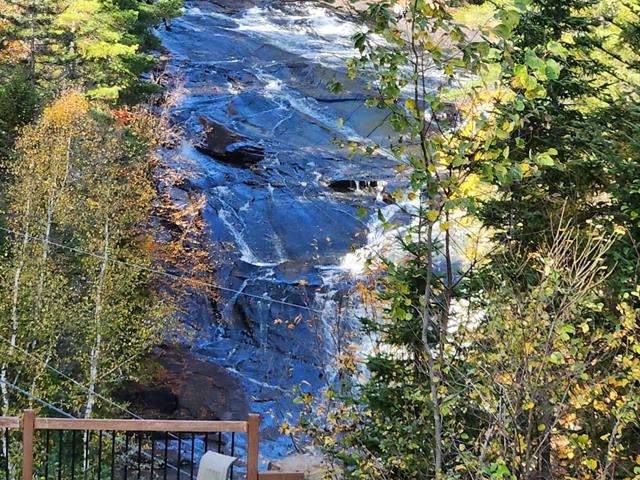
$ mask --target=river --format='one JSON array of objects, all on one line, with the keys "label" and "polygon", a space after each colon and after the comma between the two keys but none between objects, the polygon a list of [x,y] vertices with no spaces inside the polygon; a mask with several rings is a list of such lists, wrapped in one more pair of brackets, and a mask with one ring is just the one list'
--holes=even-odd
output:
[{"label": "river", "polygon": [[[354,288],[362,272],[367,251],[389,238],[376,222],[378,207],[391,215],[394,208],[383,201],[383,189],[395,182],[394,160],[383,152],[373,156],[353,156],[338,142],[385,142],[389,132],[385,111],[366,108],[364,101],[367,95],[365,82],[346,78],[345,60],[355,55],[350,38],[360,27],[352,20],[313,3],[266,3],[238,2],[227,4],[188,0],[185,15],[173,22],[172,29],[160,35],[171,57],[169,68],[173,77],[181,79],[180,99],[172,112],[172,121],[184,130],[183,144],[171,152],[168,163],[188,176],[189,185],[207,195],[203,215],[206,225],[207,246],[216,262],[216,282],[225,288],[216,301],[194,306],[189,312],[189,324],[198,325],[189,353],[201,361],[220,367],[242,387],[232,395],[243,396],[250,410],[263,414],[261,456],[278,459],[292,450],[291,441],[277,432],[278,423],[296,411],[292,390],[297,385],[315,392],[334,380],[336,352],[357,332],[359,300]],[[334,78],[344,83],[344,94],[330,94],[328,86]],[[201,146],[207,134],[216,137],[206,149]],[[232,137],[225,145],[210,145],[226,135]],[[369,212],[365,217],[357,215],[362,206]],[[221,410],[213,414],[223,419],[227,414]],[[228,398],[229,409],[236,400]]]}]

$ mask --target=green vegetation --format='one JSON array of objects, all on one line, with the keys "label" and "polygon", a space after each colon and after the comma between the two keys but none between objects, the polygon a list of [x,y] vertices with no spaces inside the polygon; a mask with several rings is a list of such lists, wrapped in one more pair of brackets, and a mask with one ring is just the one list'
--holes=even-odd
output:
[{"label": "green vegetation", "polygon": [[[370,106],[390,109],[397,134],[393,150],[410,178],[409,188],[393,192],[394,201],[413,214],[412,227],[399,238],[406,256],[398,262],[382,257],[371,258],[371,274],[377,288],[364,295],[381,314],[362,319],[364,327],[379,343],[364,360],[347,350],[341,354],[342,382],[316,398],[307,393],[300,398],[306,409],[298,426],[284,425],[285,432],[309,436],[335,466],[326,473],[329,478],[544,479],[640,478],[640,396],[640,319],[638,153],[638,114],[640,58],[637,52],[640,6],[637,1],[613,2],[594,0],[520,0],[451,9],[441,1],[371,3],[365,15],[372,31],[353,38],[361,56],[349,63],[352,76],[374,74]],[[370,38],[372,32],[385,37],[384,46]],[[445,74],[434,92],[433,86],[437,72]],[[464,72],[472,80],[462,83],[457,80]]]},{"label": "green vegetation", "polygon": [[[362,319],[363,330],[377,341],[365,358],[340,341],[338,383],[317,395],[302,393],[303,413],[297,425],[283,424],[284,433],[303,436],[324,452],[332,467],[326,477],[356,479],[640,479],[640,52],[640,4],[638,0],[508,0],[467,5],[439,0],[371,1],[363,15],[369,29],[353,36],[358,55],[347,64],[348,75],[370,82],[369,107],[387,110],[394,131],[392,150],[407,186],[391,192],[390,198],[412,221],[400,228],[380,210],[377,214],[385,229],[397,231],[403,258],[371,257],[369,282],[360,285],[359,295],[372,314]],[[0,405],[5,416],[33,403],[12,387],[18,385],[31,396],[45,398],[75,416],[113,415],[108,399],[123,381],[140,375],[142,359],[172,326],[176,290],[153,279],[149,269],[178,257],[179,266],[195,275],[208,273],[207,252],[186,236],[156,245],[150,225],[158,195],[154,183],[155,153],[164,141],[166,124],[139,104],[160,87],[141,78],[155,66],[153,28],[181,14],[182,0],[0,0],[0,147],[2,194],[0,277]],[[203,228],[193,213],[207,201],[202,196],[189,207],[156,206],[170,220]],[[376,146],[351,144],[353,155],[372,155]]]},{"label": "green vegetation", "polygon": [[[156,194],[154,171],[158,164],[155,157],[167,128],[153,113],[135,105],[160,88],[140,78],[157,64],[149,50],[159,45],[151,29],[181,14],[182,1],[162,0],[152,3],[124,0],[0,0],[0,158],[2,162],[0,289],[0,398],[3,415],[15,414],[27,406],[38,406],[11,386],[16,385],[33,396],[46,399],[68,413],[79,416],[116,415],[107,400],[123,380],[139,375],[142,359],[172,327],[173,303],[162,297],[162,287],[147,269],[156,265],[163,250],[156,246],[149,227]],[[56,372],[59,368],[68,378]]]}]

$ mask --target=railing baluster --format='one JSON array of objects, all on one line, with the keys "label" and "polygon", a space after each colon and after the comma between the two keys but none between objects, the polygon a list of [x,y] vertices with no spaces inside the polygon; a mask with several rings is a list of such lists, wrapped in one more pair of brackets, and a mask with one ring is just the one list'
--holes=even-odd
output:
[{"label": "railing baluster", "polygon": [[205,444],[204,453],[206,453],[208,451],[209,437],[209,432],[205,433]]},{"label": "railing baluster", "polygon": [[141,480],[142,464],[142,432],[138,432],[138,451],[137,455],[138,469],[138,475],[136,479]]},{"label": "railing baluster", "polygon": [[125,432],[125,445],[124,466],[124,480],[128,480],[128,474],[129,452],[129,446],[130,434],[127,430],[127,432]]},{"label": "railing baluster", "polygon": [[[231,441],[231,456],[234,456],[235,454],[235,432],[232,432]],[[234,466],[232,463],[231,467],[230,476],[230,480],[233,480],[234,474]]]},{"label": "railing baluster", "polygon": [[182,442],[182,438],[180,434],[178,434],[178,442],[177,463],[177,479],[180,480],[181,478],[181,454]]},{"label": "railing baluster", "polygon": [[195,434],[191,433],[191,456],[190,461],[191,465],[190,472],[190,480],[193,480],[194,476],[194,472],[195,454]]},{"label": "railing baluster", "polygon": [[63,446],[64,438],[63,431],[59,429],[58,441],[59,439],[58,460],[58,480],[62,480],[63,455]]},{"label": "railing baluster", "polygon": [[111,453],[111,463],[110,476],[111,480],[115,480],[115,471],[116,441],[116,431],[112,431]]},{"label": "railing baluster", "polygon": [[102,468],[102,459],[103,437],[103,431],[101,430],[99,431],[98,446],[98,452],[97,473],[97,480],[101,480]]},{"label": "railing baluster", "polygon": [[72,441],[71,450],[71,480],[75,480],[75,463],[76,457],[76,430],[72,431],[72,438],[71,443]]},{"label": "railing baluster", "polygon": [[218,432],[218,447],[217,449],[218,453],[222,453],[222,433],[220,432]]},{"label": "railing baluster", "polygon": [[164,467],[163,480],[167,480],[168,457],[168,450],[169,436],[168,432],[165,432],[165,436],[164,457]]},{"label": "railing baluster", "polygon": [[155,437],[152,432],[151,437],[151,457],[150,476],[150,480],[154,480],[154,469],[155,449]]},{"label": "railing baluster", "polygon": [[[45,432],[45,457],[44,472],[44,476],[45,480],[49,480],[48,479],[50,456],[50,430],[47,429]],[[9,480],[8,478],[7,476],[7,480]]]},{"label": "railing baluster", "polygon": [[83,464],[83,476],[84,480],[87,480],[90,462],[89,457],[90,459],[90,449],[91,431],[86,431],[83,436],[84,436],[84,441]]},{"label": "railing baluster", "polygon": [[5,456],[4,466],[5,476],[6,480],[10,480],[10,459],[9,461],[10,453],[10,442],[11,444],[10,435],[10,429],[6,428],[4,431],[5,439],[5,445],[6,451],[4,452]]}]

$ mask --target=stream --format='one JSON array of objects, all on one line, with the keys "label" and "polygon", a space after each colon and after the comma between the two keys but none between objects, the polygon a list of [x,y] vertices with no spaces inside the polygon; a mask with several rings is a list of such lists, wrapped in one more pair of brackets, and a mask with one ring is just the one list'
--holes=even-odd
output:
[{"label": "stream", "polygon": [[[160,36],[171,57],[169,71],[182,82],[179,100],[172,113],[172,121],[184,130],[184,141],[170,153],[170,166],[185,173],[190,186],[207,195],[203,215],[210,254],[216,261],[216,281],[226,289],[215,301],[194,300],[188,314],[188,323],[198,326],[188,354],[228,375],[237,390],[227,394],[215,416],[226,419],[242,403],[262,416],[261,457],[272,459],[282,457],[294,449],[290,439],[279,434],[276,426],[291,413],[295,420],[294,385],[315,392],[335,380],[335,355],[357,332],[360,305],[354,288],[363,269],[367,253],[390,238],[377,224],[377,208],[392,216],[395,208],[384,202],[384,191],[396,182],[393,159],[383,153],[369,157],[352,156],[334,140],[384,143],[390,132],[385,111],[366,108],[364,101],[367,95],[365,82],[346,78],[345,60],[355,55],[350,37],[360,27],[351,20],[312,3],[258,4],[243,0],[227,4],[187,0],[186,13]],[[344,82],[344,94],[331,94],[327,87],[334,78]],[[370,212],[363,218],[356,213],[363,206]]]}]

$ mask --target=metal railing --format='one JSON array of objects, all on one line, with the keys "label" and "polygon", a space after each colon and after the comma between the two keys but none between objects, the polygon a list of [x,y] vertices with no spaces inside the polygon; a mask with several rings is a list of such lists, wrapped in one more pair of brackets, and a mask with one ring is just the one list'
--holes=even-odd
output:
[{"label": "metal railing", "polygon": [[251,413],[245,421],[142,420],[37,418],[33,410],[26,410],[22,417],[0,417],[0,480],[193,480],[197,477],[198,463],[204,453],[211,450],[240,458],[237,465],[231,469],[231,480],[245,478],[249,480],[302,480],[304,475],[296,473],[272,472],[258,472],[258,463],[260,416]]}]

